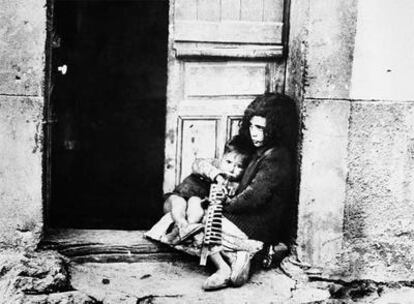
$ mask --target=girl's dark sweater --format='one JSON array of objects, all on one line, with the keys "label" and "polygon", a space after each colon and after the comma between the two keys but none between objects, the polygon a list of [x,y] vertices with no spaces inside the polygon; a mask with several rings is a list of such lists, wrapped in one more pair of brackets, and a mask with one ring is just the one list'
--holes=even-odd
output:
[{"label": "girl's dark sweater", "polygon": [[291,213],[293,208],[295,188],[294,181],[294,167],[292,163],[292,158],[288,150],[282,147],[275,147],[271,149],[259,149],[254,155],[246,170],[234,197],[225,201],[223,215],[232,222],[250,238],[262,241],[268,243],[274,243],[286,241],[288,231],[290,227],[286,227],[286,220]]}]

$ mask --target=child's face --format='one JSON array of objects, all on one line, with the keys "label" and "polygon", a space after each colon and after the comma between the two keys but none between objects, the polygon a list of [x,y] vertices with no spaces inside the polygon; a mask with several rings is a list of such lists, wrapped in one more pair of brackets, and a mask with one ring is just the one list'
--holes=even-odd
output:
[{"label": "child's face", "polygon": [[249,129],[250,135],[253,145],[257,148],[261,147],[264,143],[264,132],[266,125],[266,118],[259,116],[253,116],[250,121],[250,125]]},{"label": "child's face", "polygon": [[242,154],[233,151],[231,152],[225,153],[222,158],[220,164],[220,170],[221,170],[228,175],[234,180],[237,180],[241,178],[244,172],[246,156]]}]

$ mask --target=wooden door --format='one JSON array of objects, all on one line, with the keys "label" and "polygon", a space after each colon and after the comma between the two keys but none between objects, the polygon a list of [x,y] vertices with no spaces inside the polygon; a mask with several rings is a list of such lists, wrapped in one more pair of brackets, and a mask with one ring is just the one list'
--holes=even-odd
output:
[{"label": "wooden door", "polygon": [[246,106],[257,96],[267,91],[284,91],[284,83],[285,61],[284,57],[287,8],[288,4],[283,0],[170,0],[170,26],[166,134],[164,191],[171,191],[191,170],[191,164],[195,158],[210,158],[219,157],[223,151],[224,144],[232,135],[237,134],[240,119]]}]

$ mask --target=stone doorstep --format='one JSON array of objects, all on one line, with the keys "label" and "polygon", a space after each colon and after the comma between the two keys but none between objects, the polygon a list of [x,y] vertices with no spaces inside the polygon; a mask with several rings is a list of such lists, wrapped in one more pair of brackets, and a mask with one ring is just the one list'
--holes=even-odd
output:
[{"label": "stone doorstep", "polygon": [[[53,251],[48,250],[24,253],[1,253],[0,258],[1,273],[0,280],[0,303],[65,304],[110,303],[248,303],[284,303],[291,304],[316,302],[321,303],[337,303],[338,300],[330,299],[330,282],[309,282],[299,267],[285,258],[281,266],[292,276],[288,276],[280,269],[260,270],[254,271],[248,283],[239,288],[231,287],[213,292],[204,292],[201,287],[205,279],[212,273],[213,269],[199,266],[197,258],[173,251],[168,247],[159,245],[146,240],[137,231],[63,230],[48,235],[42,244],[43,249],[48,248],[55,249],[67,254],[69,258],[65,258]],[[398,295],[391,289],[388,294],[387,300],[396,296],[400,298],[413,295],[411,288]],[[372,292],[371,300],[380,299],[379,293]],[[355,303],[348,297],[343,303]],[[4,301],[3,296],[8,296],[12,301]],[[350,286],[354,289],[359,286]],[[14,299],[20,299],[17,303]]]},{"label": "stone doorstep", "polygon": [[[47,231],[45,238],[40,248],[57,250],[61,253],[70,258],[70,275],[73,288],[98,300],[103,302],[109,299],[119,301],[129,299],[152,299],[151,301],[174,303],[174,301],[184,303],[240,303],[240,299],[247,303],[262,303],[286,300],[292,295],[291,291],[296,282],[277,270],[261,271],[254,273],[250,281],[241,288],[229,288],[219,291],[205,293],[200,286],[213,270],[198,265],[198,259],[173,250],[170,247],[147,240],[143,235],[143,231],[100,230],[60,229]],[[218,297],[222,300],[217,301]]]},{"label": "stone doorstep", "polygon": [[183,260],[179,259],[168,261],[141,262],[137,263],[94,263],[72,264],[70,270],[72,286],[77,290],[103,302],[109,299],[140,299],[151,299],[151,303],[285,303],[292,295],[291,291],[295,286],[295,281],[289,278],[278,270],[260,271],[253,274],[250,281],[239,289],[231,287],[213,292],[206,292],[201,289],[202,284],[212,271],[208,268],[197,265],[199,260],[194,258],[190,260]]},{"label": "stone doorstep", "polygon": [[[45,232],[45,236],[40,245],[40,249],[55,250],[68,257],[85,257],[95,255],[119,257],[120,258],[125,257],[130,263],[134,254],[139,260],[139,256],[143,254],[170,253],[174,251],[169,247],[155,242],[152,242],[144,237],[144,231],[110,230],[84,229],[50,229]],[[106,260],[101,261],[106,262]]]},{"label": "stone doorstep", "polygon": [[[254,272],[249,282],[240,288],[228,288],[214,292],[205,292],[201,289],[201,285],[210,273],[211,269],[199,266],[196,258],[188,259],[184,254],[179,258],[166,261],[149,261],[129,263],[124,262],[110,263],[86,263],[80,264],[63,257],[54,251],[40,251],[23,253],[11,252],[0,255],[1,262],[0,293],[0,303],[5,304],[29,303],[34,304],[93,304],[104,303],[108,304],[125,303],[266,303],[298,303],[289,301],[297,283],[276,269]],[[321,300],[320,295],[316,300]]]},{"label": "stone doorstep", "polygon": [[[201,288],[203,282],[213,270],[198,265],[198,259],[174,250],[167,246],[145,239],[143,231],[105,230],[58,229],[47,231],[40,248],[56,250],[70,258],[70,274],[72,287],[78,291],[102,303],[161,303],[286,303],[290,304],[315,302],[334,303],[338,301],[346,301],[340,303],[354,303],[349,296],[353,289],[364,288],[356,286],[339,286],[340,293],[345,291],[346,300],[329,299],[332,282],[309,282],[308,277],[295,263],[282,263],[284,269],[291,277],[286,276],[280,269],[263,270],[254,272],[249,282],[240,288],[228,288],[214,292],[204,292]],[[368,297],[372,300],[382,298],[375,292]],[[404,295],[411,294],[409,289]],[[365,303],[361,298],[359,303]],[[394,293],[388,296],[393,297]]]}]

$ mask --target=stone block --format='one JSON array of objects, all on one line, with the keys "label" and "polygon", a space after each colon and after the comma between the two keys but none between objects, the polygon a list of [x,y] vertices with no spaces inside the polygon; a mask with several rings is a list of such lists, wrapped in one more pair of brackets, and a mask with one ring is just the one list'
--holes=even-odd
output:
[{"label": "stone block", "polygon": [[[90,297],[80,292],[76,291],[67,291],[69,292],[54,293],[46,295],[42,295],[28,296],[24,297],[24,303],[27,304],[95,304],[100,303]],[[115,303],[117,302],[112,302]]]},{"label": "stone block", "polygon": [[[49,302],[45,300],[48,293],[64,292],[70,290],[69,275],[67,268],[65,259],[57,253],[52,251],[36,252],[27,252],[3,251],[0,257],[0,303],[61,303],[59,302]],[[33,296],[38,294],[38,297]]]},{"label": "stone block", "polygon": [[414,38],[414,28],[412,24],[412,17],[414,13],[414,2],[410,0],[389,1],[385,0],[365,0],[358,2],[358,21],[356,34],[352,76],[352,86],[351,98],[356,99],[396,100],[405,101],[414,99],[414,87],[412,83],[412,75],[414,68]]},{"label": "stone block", "polygon": [[0,156],[0,248],[20,246],[26,247],[35,246],[38,242],[43,222],[42,211],[42,120],[43,102],[42,98],[24,97],[0,96],[0,141],[1,145]]},{"label": "stone block", "polygon": [[46,0],[0,0],[0,94],[33,96],[41,95],[42,85],[42,81],[44,77],[45,57],[46,27]]},{"label": "stone block", "polygon": [[303,260],[316,266],[324,267],[333,261],[342,248],[343,209],[345,202],[345,196],[347,169],[348,123],[350,106],[348,101],[305,99],[302,111],[303,115],[303,134],[300,189],[298,221],[298,234],[299,254]]},{"label": "stone block", "polygon": [[343,99],[349,98],[352,70],[352,62],[354,47],[354,39],[356,28],[357,0],[348,1],[334,0],[329,2],[322,0],[292,0],[290,16],[289,53],[287,68],[287,93],[298,98],[302,96],[310,98]]},{"label": "stone block", "polygon": [[342,275],[348,275],[355,279],[370,279],[378,281],[390,281],[413,280],[414,248],[414,172],[414,102],[353,102],[351,113],[349,152],[348,164],[349,170],[347,189],[347,201],[344,214],[344,253],[340,262],[345,271]]},{"label": "stone block", "polygon": [[306,58],[307,63],[306,80],[306,96],[316,98],[349,98],[352,70],[352,62],[354,47],[354,39],[356,28],[357,0],[348,1],[336,0],[331,1],[317,0],[310,0],[307,55]]},{"label": "stone block", "polygon": [[307,62],[306,58],[307,54],[307,46],[309,11],[310,0],[291,0],[290,13],[289,46],[288,51],[286,81],[286,93],[298,100],[302,100],[305,89],[305,83],[307,66]]}]

